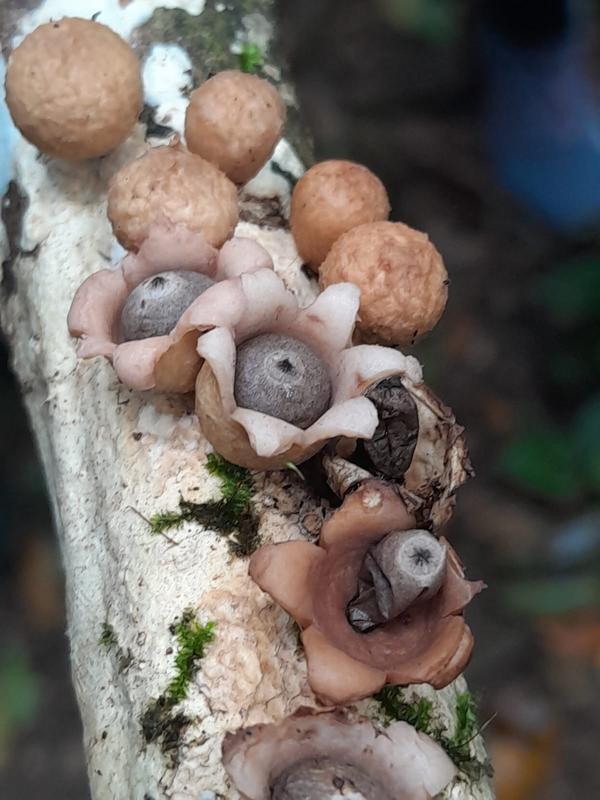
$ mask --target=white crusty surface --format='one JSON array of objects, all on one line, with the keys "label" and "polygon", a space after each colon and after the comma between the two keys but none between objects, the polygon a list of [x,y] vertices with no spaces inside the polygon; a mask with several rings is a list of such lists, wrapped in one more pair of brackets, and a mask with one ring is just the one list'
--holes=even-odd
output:
[{"label": "white crusty surface", "polygon": [[[196,502],[219,496],[218,482],[204,470],[206,444],[196,424],[190,400],[131,392],[119,384],[110,365],[101,357],[88,362],[76,361],[75,343],[68,335],[66,317],[73,295],[84,278],[109,263],[114,241],[105,212],[107,180],[121,165],[144,149],[141,125],[125,144],[102,162],[74,165],[37,157],[37,151],[19,137],[14,148],[16,181],[29,202],[21,233],[12,240],[21,253],[7,263],[0,295],[0,315],[43,462],[65,567],[71,663],[82,718],[93,800],[160,800],[237,799],[237,793],[229,787],[219,758],[222,734],[241,725],[277,721],[300,706],[314,704],[307,686],[305,664],[293,624],[246,576],[247,563],[230,555],[221,537],[190,522],[166,537],[152,536],[142,516],[176,508],[180,494]],[[197,608],[200,621],[217,620],[216,636],[181,708],[193,721],[184,733],[178,766],[173,770],[159,745],[143,743],[140,720],[151,699],[163,692],[173,675],[174,641],[168,626],[188,607]],[[316,536],[327,509],[311,498],[296,475],[275,472],[271,477],[257,476],[257,503],[263,541]],[[289,234],[242,223],[237,233],[258,238],[272,252],[276,270],[308,305],[315,287],[304,277]],[[434,699],[436,718],[452,726],[455,691],[465,688],[461,678],[455,685],[429,695]],[[110,623],[123,651],[131,650],[132,663],[120,672],[118,653],[98,645],[104,622]],[[491,789],[458,781],[445,796],[454,800],[490,800]],[[53,0],[35,18],[36,22],[74,6],[73,2]],[[124,8],[151,10],[159,3],[135,0]],[[9,241],[1,229],[2,261],[9,256]],[[190,1],[179,4],[196,12],[204,4]],[[103,3],[76,3],[91,8],[90,17]],[[33,22],[27,16],[21,29],[30,30]],[[121,9],[117,0],[110,0],[106,8]],[[112,25],[108,13],[99,19]],[[374,710],[374,704],[363,704],[363,710]]]}]

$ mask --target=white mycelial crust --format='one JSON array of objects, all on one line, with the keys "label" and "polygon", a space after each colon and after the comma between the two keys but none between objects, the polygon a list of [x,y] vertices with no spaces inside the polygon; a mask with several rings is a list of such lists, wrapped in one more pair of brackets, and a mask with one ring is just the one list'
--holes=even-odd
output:
[{"label": "white mycelial crust", "polygon": [[147,22],[157,8],[180,8],[192,15],[201,14],[205,6],[205,0],[130,0],[126,3],[121,0],[45,0],[36,8],[23,16],[19,30],[12,41],[14,46],[20,42],[24,36],[41,24],[67,16],[74,16],[90,19],[96,14],[96,20],[110,27],[124,38],[128,38],[136,28]]},{"label": "white mycelial crust", "polygon": [[[203,468],[207,446],[197,426],[190,399],[131,392],[119,384],[110,365],[101,358],[79,362],[65,322],[74,291],[85,277],[109,263],[114,241],[105,212],[107,179],[125,162],[145,149],[142,125],[136,131],[120,149],[101,161],[75,165],[37,157],[37,150],[19,137],[15,146],[15,174],[21,191],[29,200],[18,245],[22,254],[7,269],[14,273],[17,291],[0,295],[1,318],[43,461],[66,571],[69,636],[75,687],[82,715],[93,800],[143,800],[144,796],[180,800],[213,800],[218,795],[234,800],[239,796],[229,786],[221,764],[220,747],[223,733],[242,725],[279,720],[300,706],[315,704],[306,684],[306,667],[293,624],[246,576],[247,562],[230,556],[223,539],[189,522],[167,537],[151,535],[142,517],[177,508],[180,495],[197,502],[219,497],[219,483]],[[151,700],[164,692],[174,673],[174,639],[168,627],[188,607],[196,607],[200,621],[216,620],[216,637],[180,709],[193,720],[183,735],[179,765],[173,770],[158,744],[144,744],[139,721]],[[312,499],[295,476],[279,473],[257,477],[257,507],[264,542],[316,536],[326,509]],[[204,0],[134,0],[122,8],[117,0],[50,0],[23,18],[22,33],[53,16],[75,13],[87,17],[102,8],[100,20],[126,36],[159,6],[181,7],[195,14],[203,9]],[[303,276],[289,233],[242,224],[238,233],[255,237],[272,252],[276,269],[306,306],[315,293],[313,284]],[[418,693],[433,697],[435,718],[452,726],[456,691],[466,688],[462,679],[439,693],[420,686]],[[131,650],[132,663],[121,672],[116,654],[98,645],[103,623],[110,623],[122,650]],[[487,787],[460,782],[445,795],[456,800],[488,800],[493,796]],[[2,231],[3,259],[9,252]],[[363,703],[362,709],[374,712],[374,703]]]},{"label": "white mycelial crust", "polygon": [[253,238],[269,252],[273,259],[275,272],[281,277],[287,287],[294,292],[301,307],[306,307],[315,300],[319,293],[318,283],[302,269],[302,260],[298,254],[294,244],[293,238],[289,232],[282,228],[259,227],[244,221],[238,223],[235,232],[235,236]]},{"label": "white mycelial crust", "polygon": [[188,103],[186,92],[192,87],[192,63],[187,53],[181,46],[172,43],[166,44],[154,44],[144,61],[142,71],[145,102],[154,109],[154,119],[156,123],[168,127],[183,137],[185,114]]}]

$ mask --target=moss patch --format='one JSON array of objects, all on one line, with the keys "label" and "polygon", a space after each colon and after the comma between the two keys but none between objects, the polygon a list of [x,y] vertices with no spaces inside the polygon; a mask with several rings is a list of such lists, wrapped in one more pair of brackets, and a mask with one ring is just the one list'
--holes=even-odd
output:
[{"label": "moss patch", "polygon": [[405,701],[402,688],[395,686],[386,686],[373,697],[381,706],[387,723],[394,721],[403,721],[414,726],[418,731],[428,734],[443,748],[459,770],[471,780],[476,781],[486,776],[491,777],[493,773],[489,760],[481,761],[471,753],[471,742],[483,731],[478,721],[476,702],[470,692],[457,694],[455,708],[455,726],[451,733],[433,721],[433,704],[428,698],[422,698],[410,703]]},{"label": "moss patch", "polygon": [[102,624],[101,633],[99,639],[99,644],[107,649],[108,651],[113,650],[116,656],[118,669],[119,674],[126,671],[133,662],[133,655],[130,649],[125,650],[120,646],[113,628],[107,621]]},{"label": "moss patch", "polygon": [[186,697],[191,679],[200,667],[200,662],[204,655],[206,646],[214,640],[215,621],[201,625],[192,609],[186,609],[181,616],[170,627],[170,632],[177,638],[178,648],[175,656],[174,675],[166,689],[158,698],[150,701],[140,720],[143,738],[147,744],[158,743],[169,764],[173,769],[177,764],[182,733],[191,721],[184,713],[175,711],[175,707]]},{"label": "moss patch", "polygon": [[242,45],[241,51],[239,54],[239,69],[243,72],[252,74],[257,73],[263,64],[263,57],[260,48],[255,44],[248,42]]},{"label": "moss patch", "polygon": [[404,702],[401,688],[394,686],[385,686],[374,698],[381,704],[387,721],[404,721],[416,728],[420,732],[428,733],[431,728],[431,724],[433,704],[428,698],[421,698],[412,703]]},{"label": "moss patch", "polygon": [[176,766],[178,759],[178,754],[182,733],[190,723],[190,719],[180,712],[174,714],[172,703],[162,694],[157,700],[151,700],[141,719],[142,734],[147,744],[154,743],[159,744],[163,753],[166,757],[168,763],[172,768]]},{"label": "moss patch", "polygon": [[166,694],[169,701],[173,704],[177,704],[186,697],[190,681],[199,667],[198,663],[204,655],[205,647],[214,640],[214,629],[216,623],[210,622],[201,626],[192,610],[186,610],[180,619],[171,627],[171,631],[176,636],[179,646],[175,661],[176,674],[169,685]]},{"label": "moss patch", "polygon": [[142,43],[158,41],[165,42],[176,42],[186,49],[192,59],[194,84],[198,84],[212,74],[225,69],[240,69],[239,56],[231,52],[231,46],[239,32],[243,30],[242,18],[247,14],[260,13],[272,19],[272,0],[238,0],[234,8],[223,11],[217,11],[217,0],[208,0],[201,15],[192,15],[181,9],[156,9],[149,21],[140,29],[139,33]]},{"label": "moss patch", "polygon": [[207,470],[221,481],[222,499],[199,504],[191,502],[181,497],[178,510],[162,512],[155,515],[149,520],[152,532],[158,534],[179,526],[186,521],[193,521],[224,536],[231,552],[237,556],[247,556],[256,550],[260,543],[258,531],[258,519],[252,507],[251,500],[254,489],[251,473],[247,470],[230,463],[215,453],[208,455]]},{"label": "moss patch", "polygon": [[99,644],[109,649],[113,646],[118,645],[118,641],[116,635],[112,626],[108,622],[104,622],[102,625],[101,634],[99,638]]}]

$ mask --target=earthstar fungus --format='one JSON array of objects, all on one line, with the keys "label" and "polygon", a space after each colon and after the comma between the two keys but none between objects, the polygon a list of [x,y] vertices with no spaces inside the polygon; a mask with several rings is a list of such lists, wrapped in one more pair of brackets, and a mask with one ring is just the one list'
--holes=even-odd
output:
[{"label": "earthstar fungus", "polygon": [[481,582],[468,582],[456,553],[442,540],[447,550],[445,575],[438,590],[430,599],[411,604],[403,613],[366,634],[355,631],[347,619],[348,606],[356,595],[365,558],[370,549],[392,532],[413,529],[415,521],[402,501],[389,486],[377,481],[367,481],[345,499],[342,506],[324,523],[318,545],[297,541],[262,546],[251,558],[249,572],[254,581],[288,612],[300,624],[308,665],[308,676],[312,691],[325,703],[346,704],[371,695],[387,684],[429,683],[436,688],[444,687],[460,674],[468,662],[473,645],[473,637],[462,616],[463,609],[484,586]]},{"label": "earthstar fungus", "polygon": [[304,708],[277,724],[258,724],[226,735],[222,746],[223,764],[237,790],[248,800],[326,800],[330,798],[345,797],[361,800],[431,800],[456,776],[456,769],[444,751],[429,737],[403,722],[396,722],[381,731],[368,719],[341,710],[322,712]]},{"label": "earthstar fungus", "polygon": [[[206,326],[209,319],[212,329],[198,340],[198,351],[205,362],[198,376],[196,387],[196,408],[204,434],[216,450],[229,461],[253,469],[279,469],[290,463],[301,463],[322,448],[326,442],[337,437],[346,437],[351,440],[371,437],[377,424],[377,415],[373,404],[361,394],[369,384],[389,375],[405,374],[418,382],[422,378],[418,361],[389,348],[367,346],[351,347],[351,337],[359,301],[358,288],[347,283],[331,286],[306,308],[300,308],[295,297],[272,271],[262,270],[235,280],[223,282],[197,299],[183,316],[174,333],[195,326]],[[262,412],[258,404],[244,408],[236,399],[237,347],[264,334],[274,334],[292,338],[307,346],[324,365],[329,375],[331,396],[325,412],[305,428],[286,421],[283,413],[276,416]],[[289,350],[274,361],[273,367],[289,372],[294,380],[309,366],[297,362],[294,353]],[[321,389],[299,379],[299,388],[309,392]]]},{"label": "earthstar fungus", "polygon": [[[202,236],[181,226],[168,228],[154,227],[138,252],[128,254],[116,269],[102,269],[85,280],[76,293],[68,317],[68,325],[71,335],[79,338],[77,353],[81,359],[104,355],[111,361],[120,380],[128,386],[138,390],[157,389],[161,391],[187,392],[192,390],[201,362],[195,347],[201,328],[176,328],[182,309],[180,296],[176,298],[175,319],[167,334],[144,336],[154,324],[165,324],[164,306],[169,297],[167,293],[169,276],[189,287],[189,281],[198,285],[188,292],[189,305],[198,293],[198,286],[209,292],[213,282],[240,274],[246,269],[267,268],[272,262],[267,252],[251,239],[231,240],[219,252],[205,242]],[[123,329],[130,322],[140,335],[124,342]],[[144,316],[153,307],[162,314],[159,320]],[[148,294],[135,298],[140,290],[158,293],[156,303]],[[124,317],[132,297],[135,301],[132,313]]]}]

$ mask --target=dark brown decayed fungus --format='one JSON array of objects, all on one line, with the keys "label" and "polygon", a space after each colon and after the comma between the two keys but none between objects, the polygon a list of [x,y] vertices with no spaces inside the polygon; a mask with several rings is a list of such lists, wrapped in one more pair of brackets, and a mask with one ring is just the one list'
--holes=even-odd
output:
[{"label": "dark brown decayed fungus", "polygon": [[206,81],[192,93],[186,114],[185,137],[190,150],[215,165],[237,184],[244,184],[255,176],[271,155],[282,133],[285,120],[285,107],[277,89],[267,81],[256,76],[235,70],[227,70],[218,73]]},{"label": "dark brown decayed fungus", "polygon": [[414,518],[390,487],[377,481],[367,481],[345,499],[343,504],[324,524],[318,546],[301,541],[262,546],[253,556],[250,563],[250,576],[297,620],[303,629],[302,637],[308,662],[309,681],[314,692],[324,702],[343,704],[365,697],[377,691],[385,684],[429,683],[438,689],[445,686],[461,673],[468,662],[473,644],[472,635],[462,616],[463,609],[484,586],[481,582],[466,582],[461,564],[452,548],[441,540],[447,553],[445,573],[439,589],[432,597],[412,604],[403,613],[365,633],[355,631],[347,619],[348,607],[357,594],[360,574],[369,551],[392,532],[414,529]]},{"label": "dark brown decayed fungus", "polygon": [[123,166],[113,177],[109,186],[107,211],[115,236],[126,249],[136,251],[154,227],[182,225],[192,232],[201,234],[209,245],[219,249],[233,233],[238,220],[237,192],[233,183],[214,165],[187,150],[175,141],[170,145],[151,148],[145,154]]},{"label": "dark brown decayed fungus", "polygon": [[353,162],[340,160],[330,160],[315,164],[299,180],[293,190],[291,202],[290,225],[299,254],[316,271],[326,257],[335,241],[345,232],[361,224],[387,219],[391,208],[383,182],[366,167]]},{"label": "dark brown decayed fungus", "polygon": [[336,241],[319,270],[319,279],[322,287],[341,281],[351,281],[361,289],[361,301],[358,329],[364,341],[403,346],[411,344],[434,327],[444,311],[448,294],[448,277],[442,258],[426,234],[401,223],[382,221],[357,226],[346,232]]},{"label": "dark brown decayed fungus", "polygon": [[350,487],[357,482],[353,477],[348,485],[347,472],[355,472],[360,467],[365,473],[362,478],[383,477],[393,482],[396,489],[416,519],[416,527],[436,531],[445,525],[451,517],[456,500],[456,492],[473,473],[463,433],[464,429],[456,421],[451,409],[443,404],[422,380],[415,380],[407,374],[388,377],[365,388],[365,394],[378,411],[378,425],[372,439],[358,442],[354,451],[345,451],[346,461],[336,458],[327,462],[328,482],[334,492],[343,498]]},{"label": "dark brown decayed fungus", "polygon": [[364,395],[376,406],[378,413],[378,425],[373,438],[361,444],[373,469],[385,477],[401,480],[411,464],[417,443],[419,430],[419,418],[417,405],[411,393],[404,385],[399,375],[385,379],[367,390]]},{"label": "dark brown decayed fungus", "polygon": [[382,731],[368,719],[339,710],[332,712],[319,712],[309,709],[301,709],[278,724],[256,725],[227,734],[223,743],[223,763],[236,789],[248,800],[339,800],[430,800],[446,787],[456,774],[456,769],[441,747],[429,737],[403,722],[394,722]]},{"label": "dark brown decayed fungus", "polygon": [[72,160],[80,160],[101,156],[120,145],[130,133],[142,108],[142,87],[139,62],[130,46],[107,26],[87,19],[64,18],[57,21],[41,25],[26,37],[9,58],[6,77],[7,104],[15,124],[26,138],[43,152],[56,157]]}]

